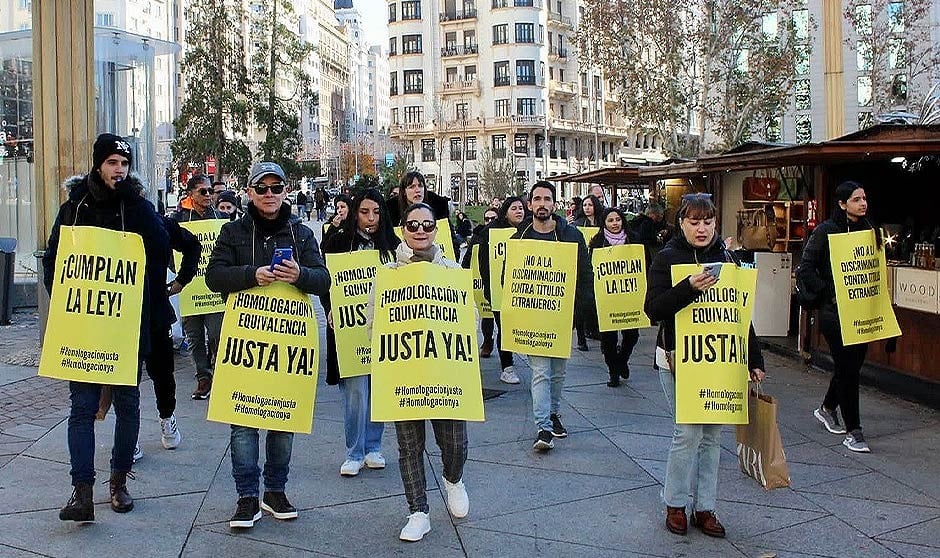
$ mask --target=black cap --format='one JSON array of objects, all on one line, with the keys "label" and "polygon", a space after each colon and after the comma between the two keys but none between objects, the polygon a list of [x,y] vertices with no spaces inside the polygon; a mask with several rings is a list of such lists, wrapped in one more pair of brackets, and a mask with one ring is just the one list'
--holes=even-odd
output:
[{"label": "black cap", "polygon": [[94,144],[93,153],[93,169],[98,169],[108,157],[114,154],[118,154],[127,158],[130,164],[133,162],[133,154],[131,150],[130,143],[120,136],[108,133],[105,133],[98,136]]}]

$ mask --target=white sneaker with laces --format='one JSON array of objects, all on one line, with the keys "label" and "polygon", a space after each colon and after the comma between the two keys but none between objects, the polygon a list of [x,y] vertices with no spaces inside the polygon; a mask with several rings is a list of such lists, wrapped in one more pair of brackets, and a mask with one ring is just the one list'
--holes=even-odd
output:
[{"label": "white sneaker with laces", "polygon": [[456,518],[462,518],[466,517],[469,511],[469,499],[464,484],[461,480],[456,483],[450,483],[447,479],[442,477],[447,497],[447,506],[452,516]]},{"label": "white sneaker with laces", "polygon": [[161,441],[164,448],[169,450],[177,448],[181,442],[181,434],[179,431],[175,415],[172,415],[168,418],[164,419],[160,419],[161,425]]},{"label": "white sneaker with laces", "polygon": [[344,461],[341,467],[340,472],[341,475],[350,477],[358,475],[363,465],[363,461],[352,460],[348,459]]},{"label": "white sneaker with laces", "polygon": [[144,454],[139,445],[139,441],[135,444],[135,448],[133,456],[133,462],[135,463],[141,459],[143,458]]},{"label": "white sneaker with laces", "polygon": [[500,381],[509,384],[520,384],[521,381],[515,372],[513,366],[509,366],[504,368],[500,376]]},{"label": "white sneaker with laces", "polygon": [[416,542],[422,540],[425,535],[431,530],[429,518],[429,514],[422,512],[416,512],[408,516],[408,522],[402,529],[400,533],[400,540],[411,542]]},{"label": "white sneaker with laces", "polygon": [[384,469],[386,466],[386,460],[383,455],[379,452],[371,452],[365,455],[364,462],[365,466],[371,469]]}]

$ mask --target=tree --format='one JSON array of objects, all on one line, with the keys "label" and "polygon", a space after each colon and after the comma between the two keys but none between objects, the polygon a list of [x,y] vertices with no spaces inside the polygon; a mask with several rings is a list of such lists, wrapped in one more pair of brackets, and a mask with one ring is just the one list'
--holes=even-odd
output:
[{"label": "tree", "polygon": [[392,188],[397,187],[406,173],[414,169],[414,163],[413,158],[408,151],[403,145],[399,145],[395,153],[392,165],[384,167],[381,172],[381,178],[384,189],[384,193],[388,194]]},{"label": "tree", "polygon": [[855,32],[855,37],[845,38],[845,44],[855,53],[859,71],[859,105],[870,106],[875,115],[895,110],[917,111],[920,107],[924,86],[929,84],[929,79],[938,75],[940,67],[940,45],[932,44],[930,15],[932,2],[928,0],[907,0],[900,2],[885,0],[852,0],[845,6],[844,17]]},{"label": "tree", "polygon": [[[251,59],[252,93],[252,111],[257,127],[265,132],[264,140],[258,145],[262,159],[279,163],[288,174],[299,174],[297,156],[302,144],[300,133],[300,110],[316,101],[311,88],[311,80],[304,68],[304,62],[313,50],[313,46],[302,41],[297,34],[293,8],[291,0],[261,0],[257,4],[257,10],[251,21],[251,36],[254,47]],[[278,82],[288,82],[292,89],[286,92],[278,87]]]},{"label": "tree", "polygon": [[374,156],[367,150],[365,145],[348,144],[348,149],[343,150],[341,161],[341,173],[340,175],[342,183],[347,185],[350,179],[356,179],[356,175],[374,174],[375,162]]},{"label": "tree", "polygon": [[217,160],[215,179],[231,172],[242,177],[247,177],[251,160],[250,150],[243,139],[247,133],[249,107],[245,100],[247,87],[247,70],[244,64],[243,36],[233,30],[240,30],[243,13],[240,3],[233,3],[226,0],[191,0],[186,11],[188,25],[186,38],[188,46],[182,65],[187,94],[174,125],[176,136],[171,146],[174,163],[179,168],[188,168],[190,162],[201,163],[211,156]]},{"label": "tree", "polygon": [[577,37],[581,58],[589,68],[596,64],[616,89],[624,116],[636,127],[653,127],[664,141],[664,150],[673,155],[695,156],[705,147],[704,139],[713,137],[713,148],[725,149],[745,141],[788,106],[798,55],[808,55],[808,31],[813,23],[795,0],[585,0],[585,11]]},{"label": "tree", "polygon": [[490,199],[494,197],[504,197],[512,195],[520,195],[522,187],[516,176],[516,170],[515,157],[510,153],[503,157],[495,157],[490,149],[486,147],[479,151],[477,167],[479,178],[480,186],[485,194],[484,199]]},{"label": "tree", "polygon": [[359,195],[365,191],[371,189],[379,190],[380,188],[379,177],[374,174],[368,173],[370,174],[362,174],[356,181],[352,187],[350,193],[353,196]]}]

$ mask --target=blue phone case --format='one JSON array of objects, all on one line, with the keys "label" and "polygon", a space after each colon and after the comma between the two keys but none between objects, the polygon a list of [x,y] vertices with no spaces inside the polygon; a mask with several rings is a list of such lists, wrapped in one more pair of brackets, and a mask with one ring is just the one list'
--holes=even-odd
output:
[{"label": "blue phone case", "polygon": [[269,268],[269,271],[273,272],[274,266],[292,258],[292,248],[288,247],[289,248],[275,248],[273,255],[271,264]]}]

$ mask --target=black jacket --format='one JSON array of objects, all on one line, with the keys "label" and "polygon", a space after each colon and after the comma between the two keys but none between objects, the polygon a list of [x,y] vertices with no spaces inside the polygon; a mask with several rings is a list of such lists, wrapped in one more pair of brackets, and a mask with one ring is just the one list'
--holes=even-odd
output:
[{"label": "black jacket", "polygon": [[[449,199],[441,196],[429,190],[425,190],[424,203],[430,206],[434,214],[435,219],[450,219],[450,214]],[[400,201],[396,198],[392,198],[387,205],[390,221],[395,226],[401,225],[403,208],[400,207]]]},{"label": "black jacket", "polygon": [[[594,307],[593,270],[586,244],[580,231],[574,226],[567,223],[565,219],[553,214],[556,226],[554,233],[556,241],[576,243],[578,247],[577,275],[575,297],[575,309],[574,316],[575,320],[588,318]],[[538,237],[532,226],[531,216],[520,224],[516,233],[512,235],[510,239],[526,239],[545,240]]]},{"label": "black jacket", "polygon": [[[202,249],[201,243],[193,233],[181,227],[177,221],[171,218],[162,216],[162,221],[167,231],[171,250],[180,252],[182,256],[180,267],[174,280],[184,287],[190,283],[197,273],[197,269]],[[170,257],[172,262],[172,253]]]},{"label": "black jacket", "polygon": [[838,321],[838,314],[835,299],[835,289],[831,266],[828,235],[832,234],[858,231],[871,228],[868,223],[863,221],[851,222],[846,220],[843,213],[840,220],[835,216],[818,225],[811,234],[803,250],[796,275],[814,293],[822,293],[822,304],[820,308],[820,318]]},{"label": "black jacket", "polygon": [[[717,235],[710,246],[700,249],[693,248],[686,240],[683,234],[678,232],[654,258],[648,276],[648,288],[645,306],[645,311],[651,320],[661,322],[656,345],[668,351],[675,350],[675,314],[690,304],[701,294],[693,288],[687,279],[672,286],[671,266],[678,264],[728,262],[730,258],[723,242]],[[748,369],[765,368],[759,341],[751,325],[749,332],[748,354],[749,360]]]},{"label": "black jacket", "polygon": [[[248,213],[241,218],[223,225],[206,270],[206,283],[211,290],[222,293],[224,298],[230,293],[249,289],[258,286],[255,274],[258,267],[271,264],[275,248],[293,247],[293,256],[300,266],[300,276],[295,286],[304,292],[319,295],[327,293],[330,283],[329,275],[321,257],[313,231],[301,223],[298,217],[291,215],[290,205],[282,205],[275,221],[258,223],[261,218],[253,206],[249,204]],[[273,232],[265,232],[265,225],[277,225]]]},{"label": "black jacket", "polygon": [[175,321],[175,315],[166,295],[165,282],[169,262],[170,246],[168,235],[162,220],[151,203],[142,196],[143,186],[135,176],[128,176],[118,188],[118,195],[113,199],[98,202],[90,193],[88,181],[92,180],[91,175],[68,178],[62,187],[68,192],[68,198],[60,208],[53,226],[43,258],[43,282],[47,292],[51,294],[57,265],[57,253],[61,226],[83,225],[137,233],[142,237],[146,256],[146,267],[140,331],[139,354],[141,358],[150,353],[150,339],[149,330],[166,328]]}]

